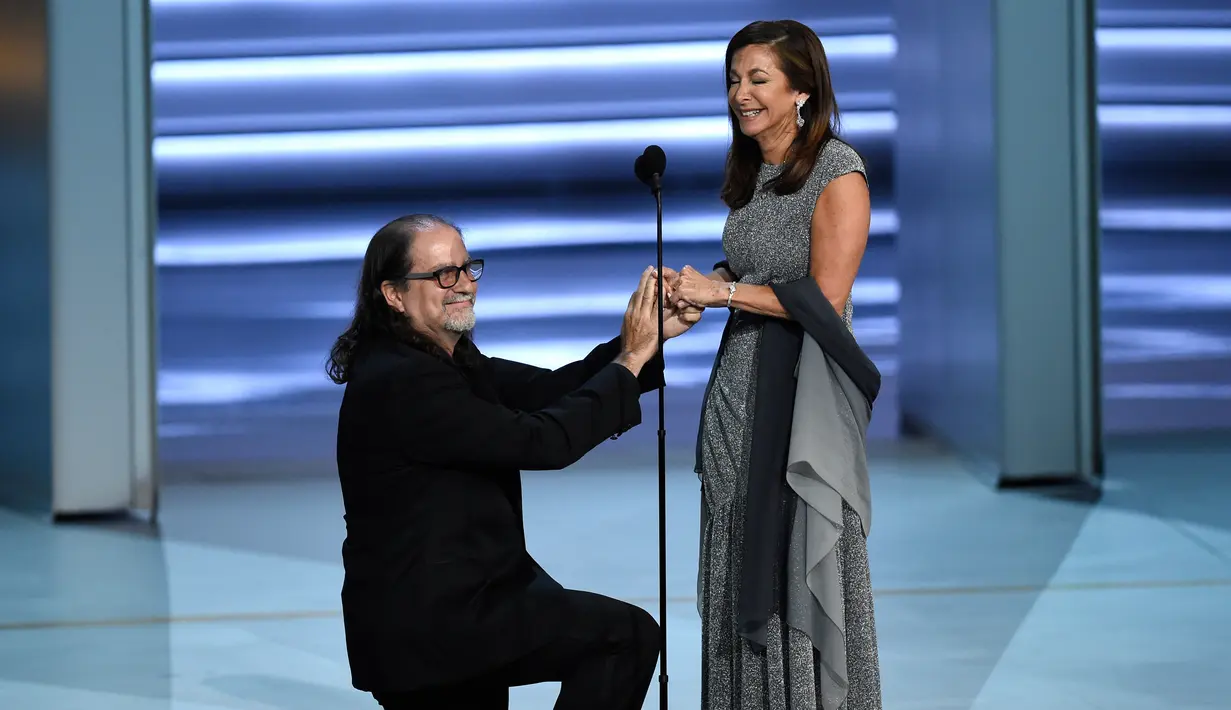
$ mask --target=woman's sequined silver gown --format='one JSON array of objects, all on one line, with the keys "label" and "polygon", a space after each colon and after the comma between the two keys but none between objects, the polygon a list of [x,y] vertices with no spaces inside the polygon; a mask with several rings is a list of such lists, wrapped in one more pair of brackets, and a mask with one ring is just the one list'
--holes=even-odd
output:
[{"label": "woman's sequined silver gown", "polygon": [[[727,340],[716,361],[714,375],[703,408],[699,470],[704,508],[698,587],[702,629],[702,710],[879,710],[881,703],[879,663],[866,544],[857,514],[844,503],[845,529],[837,544],[840,575],[845,595],[847,673],[849,684],[844,700],[822,699],[817,673],[825,673],[807,636],[775,616],[770,619],[767,651],[758,651],[734,631],[744,517],[743,512],[756,385],[759,327],[737,311]],[[730,213],[722,236],[726,258],[742,283],[761,284],[799,279],[809,272],[810,226],[816,198],[832,178],[854,171],[866,174],[862,160],[854,150],[841,141],[830,141],[821,153],[806,185],[794,194],[782,196],[760,189],[750,203]],[[782,166],[762,165],[758,186],[779,173]],[[850,328],[852,307],[849,301],[843,318]]]}]

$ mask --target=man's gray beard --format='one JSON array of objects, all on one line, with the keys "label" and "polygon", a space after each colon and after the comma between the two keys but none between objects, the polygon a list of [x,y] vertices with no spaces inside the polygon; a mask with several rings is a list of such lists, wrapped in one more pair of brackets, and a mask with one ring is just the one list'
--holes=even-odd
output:
[{"label": "man's gray beard", "polygon": [[445,330],[456,333],[464,334],[472,331],[475,326],[475,317],[473,305],[462,313],[452,313],[445,316],[444,326]]}]

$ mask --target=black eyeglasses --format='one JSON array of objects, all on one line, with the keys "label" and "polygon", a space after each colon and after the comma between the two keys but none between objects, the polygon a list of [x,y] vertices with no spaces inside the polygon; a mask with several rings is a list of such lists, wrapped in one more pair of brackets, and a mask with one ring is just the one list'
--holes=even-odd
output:
[{"label": "black eyeglasses", "polygon": [[471,281],[477,281],[482,275],[485,262],[481,259],[467,260],[462,266],[451,266],[443,267],[432,272],[411,273],[404,276],[404,280],[418,280],[435,279],[441,288],[451,288],[457,284],[461,272],[465,270]]}]

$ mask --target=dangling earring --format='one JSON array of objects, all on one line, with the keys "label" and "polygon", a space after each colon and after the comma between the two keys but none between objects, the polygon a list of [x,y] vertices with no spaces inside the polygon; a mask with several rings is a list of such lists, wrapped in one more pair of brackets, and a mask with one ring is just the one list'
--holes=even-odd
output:
[{"label": "dangling earring", "polygon": [[803,128],[805,121],[802,115],[802,107],[806,101],[806,98],[799,98],[796,102],[797,117],[796,121],[797,127]]}]

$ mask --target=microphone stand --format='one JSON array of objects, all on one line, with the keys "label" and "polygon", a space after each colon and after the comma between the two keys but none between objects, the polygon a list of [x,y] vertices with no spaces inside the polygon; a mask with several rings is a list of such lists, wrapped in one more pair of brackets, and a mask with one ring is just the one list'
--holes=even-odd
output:
[{"label": "microphone stand", "polygon": [[[665,381],[663,386],[658,388],[658,421],[659,544],[660,656],[660,710],[668,710],[667,636],[666,538],[666,502]],[[657,212],[657,282],[658,354],[662,357],[665,370],[664,334],[665,287],[663,281],[663,229],[661,181],[666,164],[666,155],[659,146],[650,145],[634,163],[634,172],[637,178],[650,188],[656,202]]]},{"label": "microphone stand", "polygon": [[[660,710],[668,710],[667,639],[666,536],[666,506],[665,381],[663,386],[658,388],[658,487],[659,509],[659,539],[660,663],[659,687],[660,691]],[[656,172],[651,175],[651,191],[655,198],[657,210],[657,273],[658,295],[657,299],[658,321],[658,351],[664,358],[664,371],[665,366],[663,258],[663,228],[661,182],[661,175]]]}]

